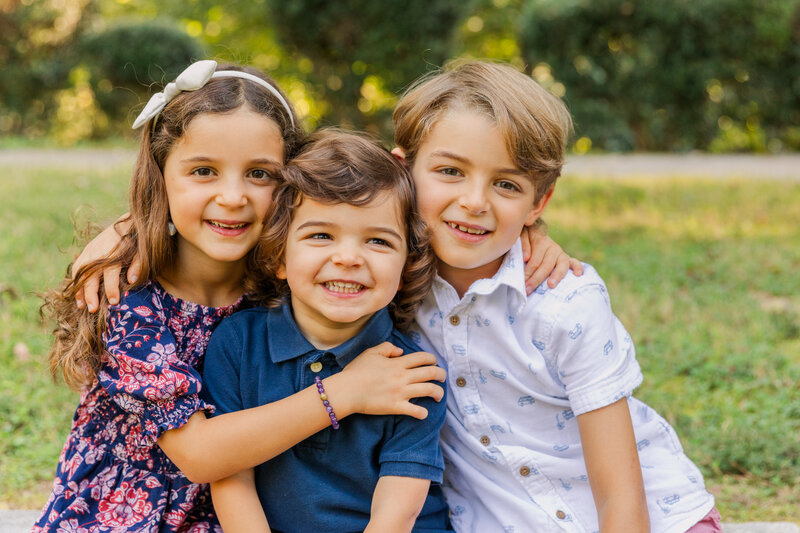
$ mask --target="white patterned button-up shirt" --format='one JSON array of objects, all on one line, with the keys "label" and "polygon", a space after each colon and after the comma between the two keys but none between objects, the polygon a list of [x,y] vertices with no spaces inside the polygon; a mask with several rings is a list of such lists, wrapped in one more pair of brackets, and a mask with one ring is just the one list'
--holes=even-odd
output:
[{"label": "white patterned button-up shirt", "polygon": [[570,274],[553,290],[543,284],[529,298],[525,292],[521,244],[516,243],[493,278],[476,281],[461,299],[449,284],[439,277],[418,313],[413,339],[438,356],[440,365],[448,371],[447,419],[441,438],[446,463],[444,487],[454,527],[460,532],[492,533],[557,532],[592,532],[600,529],[583,458],[576,416],[628,397],[645,486],[652,532],[683,532],[704,517],[714,505],[714,498],[706,491],[700,471],[684,454],[673,428],[649,406],[629,396],[643,380],[630,336],[612,312],[605,284],[592,267],[585,264],[582,278]]}]

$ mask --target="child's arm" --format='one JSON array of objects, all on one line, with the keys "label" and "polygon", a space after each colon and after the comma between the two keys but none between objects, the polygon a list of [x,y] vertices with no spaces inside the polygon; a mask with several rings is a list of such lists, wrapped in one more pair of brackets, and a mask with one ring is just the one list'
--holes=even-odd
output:
[{"label": "child's arm", "polygon": [[529,295],[547,278],[549,288],[554,288],[563,278],[570,268],[576,276],[581,276],[583,272],[582,265],[578,259],[572,258],[563,251],[561,247],[546,234],[546,228],[544,224],[523,228],[521,237],[523,249],[523,259],[526,263],[525,270],[526,288]]},{"label": "child's arm", "polygon": [[[90,241],[75,260],[72,266],[73,275],[83,266],[93,261],[109,256],[120,241],[130,228],[127,212]],[[95,312],[99,304],[98,294],[99,290],[100,274],[89,277],[83,288],[76,295],[76,303],[80,309],[86,304],[90,312]],[[107,268],[103,271],[104,289],[109,303],[113,305],[119,301],[119,278],[123,264]],[[137,280],[141,268],[141,264],[138,258],[134,258],[127,271],[127,281],[132,284]]]},{"label": "child's arm", "polygon": [[[157,443],[190,480],[200,483],[214,481],[267,461],[328,426],[331,422],[314,385],[291,396],[269,404],[240,411],[234,406],[225,414],[209,419],[201,412],[197,412],[181,427],[164,432]],[[444,394],[442,387],[429,381],[444,381],[445,371],[435,365],[435,357],[423,351],[396,358],[403,351],[386,342],[362,353],[341,372],[324,380],[325,389],[339,420],[353,413],[376,414],[403,414],[422,419],[428,415],[426,408],[408,401],[413,397],[428,396],[439,402]],[[206,375],[218,375],[212,337],[205,368]],[[212,398],[212,402],[218,405],[219,398]]]},{"label": "child's arm", "polygon": [[215,511],[225,532],[230,533],[271,532],[255,488],[253,469],[247,469],[224,479],[211,483],[210,487]]},{"label": "child's arm", "polygon": [[426,500],[430,484],[430,480],[396,476],[383,476],[379,480],[374,491],[372,500],[370,520],[364,533],[403,532],[410,532]]},{"label": "child's arm", "polygon": [[610,532],[641,533],[650,532],[650,523],[638,454],[627,399],[623,398],[612,404],[577,416],[577,419],[589,481],[597,510],[601,533]]}]

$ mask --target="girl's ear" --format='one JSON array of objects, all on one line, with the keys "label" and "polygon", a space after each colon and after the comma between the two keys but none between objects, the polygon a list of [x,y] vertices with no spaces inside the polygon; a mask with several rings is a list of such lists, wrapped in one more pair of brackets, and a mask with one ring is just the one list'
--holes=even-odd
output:
[{"label": "girl's ear", "polygon": [[282,260],[280,265],[277,269],[275,273],[275,276],[279,279],[284,280],[288,279],[287,278],[285,265]]},{"label": "girl's ear", "polygon": [[396,147],[391,150],[391,154],[401,163],[405,166],[407,166],[406,158],[405,153],[400,147]]}]

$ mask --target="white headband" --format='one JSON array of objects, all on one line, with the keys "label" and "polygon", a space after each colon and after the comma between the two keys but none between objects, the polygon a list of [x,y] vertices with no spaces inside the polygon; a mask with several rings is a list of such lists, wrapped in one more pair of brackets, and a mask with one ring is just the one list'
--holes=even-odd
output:
[{"label": "white headband", "polygon": [[163,91],[153,95],[132,125],[132,129],[137,129],[158,115],[169,102],[183,91],[193,91],[202,88],[211,78],[236,77],[252,81],[262,86],[275,96],[283,106],[289,117],[292,127],[294,127],[293,114],[288,103],[276,88],[262,79],[246,72],[229,70],[225,71],[215,71],[218,62],[211,60],[202,60],[189,65],[173,82],[167,84]]}]

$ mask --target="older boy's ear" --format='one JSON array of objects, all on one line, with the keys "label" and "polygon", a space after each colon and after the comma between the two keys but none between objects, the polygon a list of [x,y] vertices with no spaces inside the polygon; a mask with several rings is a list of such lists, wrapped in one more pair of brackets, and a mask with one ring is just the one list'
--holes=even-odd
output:
[{"label": "older boy's ear", "polygon": [[391,150],[391,154],[401,163],[404,165],[407,165],[405,153],[400,147],[396,147]]},{"label": "older boy's ear", "polygon": [[533,224],[539,218],[549,202],[553,194],[554,190],[554,186],[551,186],[547,192],[535,203],[529,212],[526,218],[525,222],[525,226],[529,226]]}]

